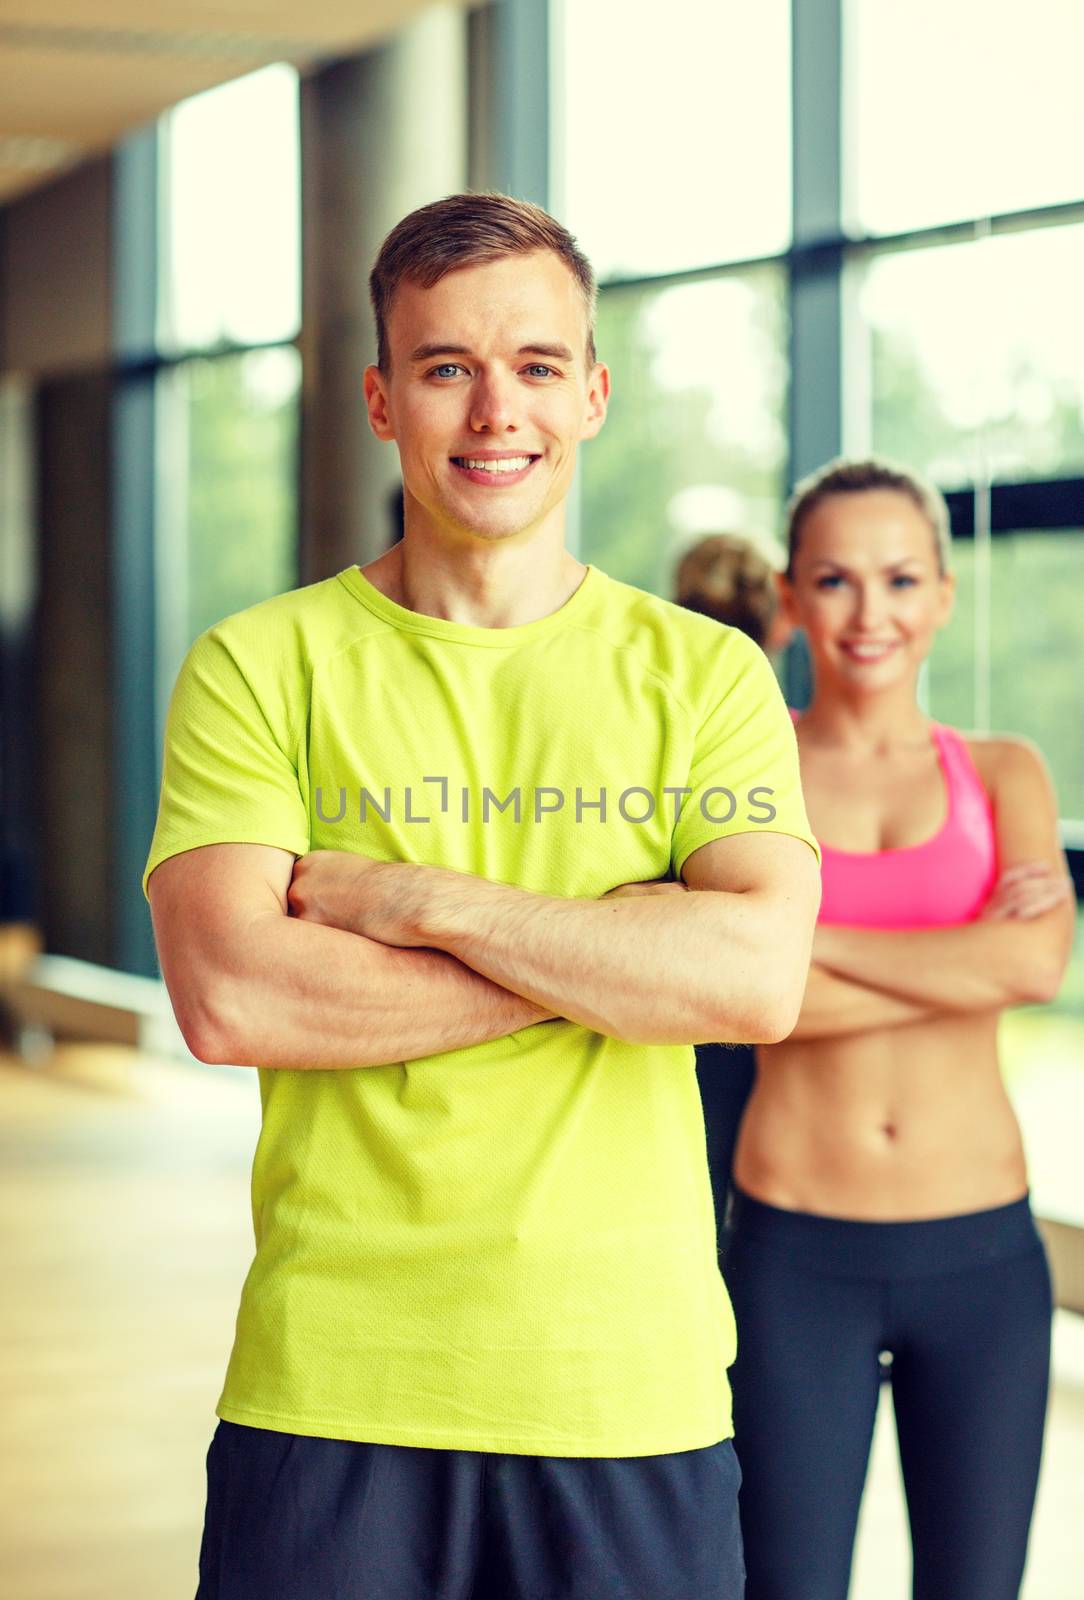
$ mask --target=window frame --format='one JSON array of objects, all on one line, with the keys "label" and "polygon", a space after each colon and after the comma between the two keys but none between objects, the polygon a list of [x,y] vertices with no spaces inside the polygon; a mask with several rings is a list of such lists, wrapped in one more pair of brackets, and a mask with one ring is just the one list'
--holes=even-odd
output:
[{"label": "window frame", "polygon": [[[140,887],[143,862],[157,812],[164,705],[172,682],[171,663],[176,651],[175,625],[167,613],[168,574],[163,571],[162,505],[157,483],[162,429],[161,377],[197,358],[213,360],[269,349],[295,349],[304,384],[302,327],[290,337],[248,343],[225,339],[204,346],[163,343],[159,312],[165,259],[161,210],[168,197],[168,113],[122,142],[114,153],[112,413],[114,600],[114,655],[112,675],[118,713],[113,754],[113,832],[118,870],[114,964],[122,970],[157,978],[159,970],[149,912]],[[300,461],[291,464],[296,490],[295,552],[300,558]]]},{"label": "window frame", "polygon": [[[857,379],[856,362],[849,360],[848,277],[873,255],[1084,222],[1084,198],[984,217],[972,216],[894,233],[869,233],[849,226],[846,214],[847,161],[844,61],[848,0],[792,0],[791,38],[793,226],[790,247],[780,252],[662,273],[605,277],[599,284],[600,300],[613,291],[652,290],[716,279],[770,264],[784,269],[790,331],[787,486],[846,449],[846,414]],[[1052,479],[958,484],[945,488],[955,538],[974,539],[977,503],[988,502],[990,538],[1043,531],[1072,533],[1084,526],[1084,476],[1069,475]],[[1062,819],[1062,838],[1079,899],[1084,899],[1084,818]],[[810,691],[808,661],[801,646],[789,653],[784,672],[788,697],[801,706]],[[570,6],[573,0],[537,0],[540,5]]]}]

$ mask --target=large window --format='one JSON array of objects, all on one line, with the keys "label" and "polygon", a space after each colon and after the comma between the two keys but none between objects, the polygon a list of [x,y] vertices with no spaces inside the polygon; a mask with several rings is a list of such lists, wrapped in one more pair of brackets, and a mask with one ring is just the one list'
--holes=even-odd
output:
[{"label": "large window", "polygon": [[676,556],[695,534],[707,531],[739,531],[774,537],[785,474],[785,283],[779,268],[768,266],[686,284],[647,289],[611,289],[602,297],[598,330],[598,351],[613,373],[613,400],[605,428],[584,452],[581,552],[616,578],[668,595]]},{"label": "large window", "polygon": [[157,379],[156,539],[159,716],[183,654],[197,635],[222,617],[292,587],[297,583],[297,449],[301,359],[293,342],[300,325],[299,143],[297,74],[275,65],[184,102],[163,118],[160,131],[159,231],[161,269],[156,324],[161,361]]},{"label": "large window", "polygon": [[300,325],[300,201],[297,73],[285,66],[272,66],[183,102],[162,119],[161,239],[163,268],[158,313],[158,346],[168,352],[209,348],[221,344],[256,344],[294,338]]},{"label": "large window", "polygon": [[[925,686],[930,713],[962,728],[1021,734],[1036,742],[1052,771],[1068,843],[1079,845],[1084,806],[1084,634],[1079,621],[1084,571],[1084,327],[1078,308],[1084,263],[1084,106],[1073,82],[1084,41],[1084,10],[1060,0],[1036,0],[1025,15],[967,0],[886,6],[878,0],[853,0],[847,57],[852,109],[851,236],[840,236],[849,287],[849,448],[873,448],[925,472],[951,494],[954,518],[971,537],[956,540],[957,603],[952,621],[936,640]],[[1005,1076],[1027,1143],[1035,1205],[1046,1215],[1082,1222],[1077,1152],[1064,1130],[1084,1117],[1079,1065],[1084,1045],[1084,918],[1078,918],[1077,949],[1055,1005],[1011,1009],[1001,1030]],[[1019,522],[1004,512],[1016,500],[1022,507]]]},{"label": "large window", "polygon": [[1038,1214],[1084,1225],[1081,1201],[1079,1141],[1084,1105],[1084,1090],[1081,1083],[1082,1039],[1084,1035],[1084,910],[1078,910],[1075,949],[1055,1007],[1018,1008],[1005,1015],[999,1039],[1005,1081],[1020,1123],[1026,1150],[1033,1203]]},{"label": "large window", "polygon": [[786,274],[778,259],[790,239],[790,7],[786,0],[767,0],[755,7],[679,0],[665,13],[625,0],[565,0],[556,73],[561,114],[559,189],[564,215],[601,276],[598,352],[612,372],[612,401],[606,427],[583,452],[580,554],[624,581],[669,595],[676,558],[697,535],[719,531],[742,532],[768,543],[776,538],[786,475]]},{"label": "large window", "polygon": [[[296,488],[299,358],[292,346],[212,358],[193,358],[165,372],[160,379],[159,476],[159,571],[177,642],[180,651],[211,624],[261,598],[287,590],[296,584]],[[170,678],[178,662],[172,660],[166,675]]]},{"label": "large window", "polygon": [[976,562],[976,546],[970,542],[958,542],[954,553],[957,593],[954,617],[937,639],[929,667],[929,698],[932,715],[963,728],[975,727],[980,707],[988,706],[992,729],[1023,734],[1037,742],[1051,768],[1063,817],[1084,819],[1084,740],[1074,734],[1084,727],[1084,672],[1072,668],[1082,655],[1081,600],[1084,595],[1084,532],[1043,530],[1000,535],[991,540],[988,585]]},{"label": "large window", "polygon": [[1084,472],[1084,319],[1075,310],[1084,276],[1084,224],[1062,224],[991,236],[977,241],[877,252],[861,259],[860,318],[870,340],[872,445],[926,473],[947,488],[989,478],[1016,481]]},{"label": "large window", "polygon": [[[1035,0],[1025,14],[972,0],[776,5],[674,3],[664,15],[614,0],[564,0],[558,80],[563,213],[600,269],[599,353],[614,373],[611,418],[582,454],[581,554],[623,579],[669,595],[675,555],[696,535],[720,529],[779,539],[784,497],[794,478],[838,451],[884,453],[926,473],[952,496],[958,593],[954,620],[938,638],[922,688],[932,716],[967,729],[1022,733],[1039,745],[1053,773],[1069,845],[1084,841],[1084,665],[1084,316],[1084,103],[1076,81],[1084,48],[1084,8],[1058,0]],[[1003,1030],[1007,1076],[1032,1158],[1036,1201],[1051,1214],[1082,1221],[1075,1143],[1064,1133],[1084,1116],[1079,1064],[1084,1044],[1084,945],[1077,953],[1056,1005],[1012,1010]],[[804,191],[791,197],[791,72],[800,87],[794,133]],[[841,16],[842,112],[837,101],[830,30]],[[792,660],[788,686],[802,704],[802,663]],[[806,46],[792,59],[789,12]]]},{"label": "large window", "polygon": [[1084,103],[1078,83],[1084,49],[1084,8],[1072,0],[1029,0],[1027,6],[991,5],[988,0],[906,0],[906,4],[888,4],[883,0],[851,0],[845,59],[849,102],[854,114],[847,145],[854,152],[853,219],[862,232],[891,233],[1082,199]]},{"label": "large window", "polygon": [[561,158],[558,180],[564,218],[580,239],[603,281],[652,275],[776,253],[787,245],[790,227],[789,0],[759,0],[755,6],[732,0],[671,0],[664,10],[646,0],[565,0],[557,69]]}]

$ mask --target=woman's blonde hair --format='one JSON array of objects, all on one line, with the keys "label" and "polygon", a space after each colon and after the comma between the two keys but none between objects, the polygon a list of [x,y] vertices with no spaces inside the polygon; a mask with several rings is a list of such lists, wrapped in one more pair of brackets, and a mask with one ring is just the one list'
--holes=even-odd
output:
[{"label": "woman's blonde hair", "polygon": [[787,578],[793,578],[795,557],[799,547],[802,525],[823,502],[834,496],[886,490],[903,494],[925,515],[933,531],[940,575],[944,576],[951,568],[951,533],[949,513],[945,499],[937,488],[922,476],[884,458],[869,457],[860,459],[836,459],[799,482],[787,507]]}]

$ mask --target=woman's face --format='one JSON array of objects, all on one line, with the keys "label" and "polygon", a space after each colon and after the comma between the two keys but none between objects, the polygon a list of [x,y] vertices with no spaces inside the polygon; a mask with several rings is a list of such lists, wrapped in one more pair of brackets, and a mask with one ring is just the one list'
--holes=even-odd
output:
[{"label": "woman's face", "polygon": [[939,573],[935,536],[927,517],[905,493],[881,489],[832,495],[815,508],[802,525],[792,578],[783,582],[783,598],[788,617],[805,629],[817,673],[851,687],[880,690],[915,676],[931,647],[935,633],[951,616],[955,580]]}]

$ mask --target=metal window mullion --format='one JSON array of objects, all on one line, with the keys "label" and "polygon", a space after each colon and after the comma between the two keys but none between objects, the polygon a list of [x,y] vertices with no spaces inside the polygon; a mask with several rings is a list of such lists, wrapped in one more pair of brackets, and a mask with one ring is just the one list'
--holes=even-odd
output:
[{"label": "metal window mullion", "polygon": [[[790,371],[788,422],[789,459],[788,477],[791,484],[841,452],[843,444],[843,107],[843,0],[791,0],[792,155],[792,244],[789,275]],[[798,709],[805,708],[811,692],[811,671],[804,641],[787,651],[784,676],[788,701]]]},{"label": "metal window mullion", "polygon": [[548,208],[552,203],[551,137],[552,53],[556,31],[550,8],[563,0],[495,0],[472,20],[470,52],[473,68],[472,94],[476,115],[472,120],[471,182],[477,187],[492,188]]}]

